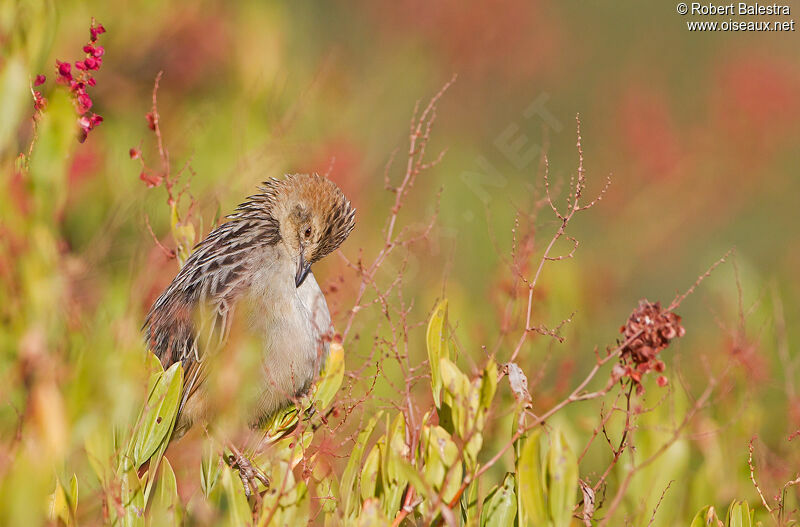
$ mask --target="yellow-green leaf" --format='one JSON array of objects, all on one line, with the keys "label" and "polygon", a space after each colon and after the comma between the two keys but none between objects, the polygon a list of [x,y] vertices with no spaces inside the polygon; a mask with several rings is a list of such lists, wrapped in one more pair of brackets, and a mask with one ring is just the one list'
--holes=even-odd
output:
[{"label": "yellow-green leaf", "polygon": [[714,506],[706,506],[697,513],[691,522],[690,527],[717,527],[719,521]]},{"label": "yellow-green leaf", "polygon": [[180,362],[176,362],[160,376],[149,396],[142,416],[141,425],[138,431],[133,452],[134,463],[138,467],[150,458],[163,443],[169,439],[179,407],[180,402],[183,371]]},{"label": "yellow-green leaf", "polygon": [[360,494],[357,479],[360,473],[361,461],[368,440],[382,412],[379,412],[369,420],[367,424],[359,433],[345,469],[342,475],[340,488],[345,489],[346,495],[345,510],[344,508],[346,518],[355,510],[357,501]]},{"label": "yellow-green leaf", "polygon": [[513,527],[515,523],[517,508],[517,501],[514,489],[515,485],[514,473],[507,473],[504,479],[502,486],[494,488],[484,501],[480,519],[480,527]]},{"label": "yellow-green leaf", "polygon": [[438,408],[441,403],[441,395],[442,379],[440,371],[440,359],[449,357],[447,342],[448,342],[447,331],[447,299],[440,302],[434,310],[428,324],[426,336],[427,347],[431,376],[432,391],[434,402]]},{"label": "yellow-green leaf", "polygon": [[361,498],[365,501],[370,498],[375,497],[376,488],[380,477],[381,456],[381,443],[376,443],[370,451],[365,460],[363,466],[361,473]]},{"label": "yellow-green leaf", "polygon": [[168,458],[162,458],[159,470],[159,475],[152,503],[148,513],[152,525],[180,525],[181,519],[179,506],[180,502],[178,495],[176,478]]},{"label": "yellow-green leaf", "polygon": [[324,370],[317,385],[315,396],[319,410],[324,410],[328,408],[340,387],[342,383],[345,370],[344,352],[341,344],[333,342],[330,345],[330,350]]},{"label": "yellow-green leaf", "polygon": [[126,471],[121,475],[119,493],[123,515],[119,519],[119,524],[125,527],[137,527],[145,525],[145,509],[143,489],[135,470],[131,469]]},{"label": "yellow-green leaf", "polygon": [[540,430],[536,430],[524,441],[517,464],[517,473],[519,480],[519,489],[521,510],[519,511],[521,519],[519,525],[527,525],[526,520],[536,525],[547,525],[548,517],[546,506],[546,498],[541,464],[539,439],[541,434]]},{"label": "yellow-green leaf", "polygon": [[728,508],[727,516],[726,527],[752,527],[751,514],[748,503],[745,501],[734,500]]},{"label": "yellow-green leaf", "polygon": [[548,502],[551,518],[555,527],[568,527],[571,522],[573,508],[576,502],[576,495],[578,483],[578,465],[576,456],[567,443],[562,431],[558,430],[552,436],[549,449],[547,473],[548,477]]}]

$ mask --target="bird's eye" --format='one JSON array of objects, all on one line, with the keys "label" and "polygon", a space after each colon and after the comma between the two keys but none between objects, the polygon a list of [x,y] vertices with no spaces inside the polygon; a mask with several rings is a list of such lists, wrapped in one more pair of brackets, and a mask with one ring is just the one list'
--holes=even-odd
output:
[{"label": "bird's eye", "polygon": [[304,232],[304,237],[307,239],[311,237],[312,231],[311,227],[307,227]]}]

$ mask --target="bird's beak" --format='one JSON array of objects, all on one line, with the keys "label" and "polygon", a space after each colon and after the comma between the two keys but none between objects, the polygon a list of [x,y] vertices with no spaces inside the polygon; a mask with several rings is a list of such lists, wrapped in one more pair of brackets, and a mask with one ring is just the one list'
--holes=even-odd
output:
[{"label": "bird's beak", "polygon": [[301,251],[298,263],[295,279],[296,287],[300,287],[306,278],[310,271],[311,264],[306,262],[304,256]]}]

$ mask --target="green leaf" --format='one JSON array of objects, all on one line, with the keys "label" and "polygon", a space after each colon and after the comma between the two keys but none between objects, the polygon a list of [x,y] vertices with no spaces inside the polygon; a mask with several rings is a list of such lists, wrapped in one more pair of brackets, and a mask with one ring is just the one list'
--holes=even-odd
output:
[{"label": "green leaf", "polygon": [[78,502],[78,481],[77,476],[74,472],[70,482],[70,489],[69,494],[70,506],[73,516],[76,514]]},{"label": "green leaf", "polygon": [[562,431],[558,430],[552,434],[548,456],[548,465],[547,469],[548,481],[548,501],[551,517],[555,527],[568,527],[571,522],[573,509],[576,502],[576,496],[578,484],[578,465],[576,456],[567,443]]},{"label": "green leaf", "polygon": [[360,474],[361,460],[368,440],[376,424],[382,413],[380,411],[370,419],[367,424],[359,433],[345,469],[342,475],[340,488],[346,493],[346,499],[344,511],[346,517],[348,517],[356,510],[359,493],[358,478]]},{"label": "green leaf", "polygon": [[697,513],[691,522],[690,527],[711,527],[709,526],[717,527],[719,521],[714,506],[706,506]]},{"label": "green leaf", "polygon": [[442,385],[450,397],[446,398],[451,410],[451,415],[456,433],[463,439],[467,434],[470,424],[470,411],[473,388],[467,376],[451,361],[447,358],[443,357],[440,361],[440,372]]},{"label": "green leaf", "polygon": [[482,376],[480,392],[480,407],[484,413],[489,409],[495,394],[498,382],[498,376],[497,367],[495,361],[490,358],[486,365]]},{"label": "green leaf", "polygon": [[124,472],[121,477],[119,490],[120,494],[120,506],[123,512],[122,518],[118,518],[120,525],[126,527],[137,527],[145,525],[145,509],[143,489],[135,470],[131,469]]},{"label": "green leaf", "polygon": [[748,503],[745,501],[734,500],[731,504],[728,509],[726,521],[726,527],[752,527],[751,518],[751,514]]},{"label": "green leaf", "polygon": [[183,375],[183,370],[180,362],[177,362],[160,375],[146,403],[134,446],[133,455],[134,464],[138,467],[150,458],[160,446],[169,440],[179,408]]},{"label": "green leaf", "polygon": [[389,456],[392,457],[398,471],[402,473],[403,477],[416,489],[419,496],[428,496],[433,495],[435,491],[428,485],[422,476],[407,460],[400,458],[393,452],[388,452]]},{"label": "green leaf", "polygon": [[180,525],[181,521],[180,509],[179,508],[180,502],[177,489],[177,484],[175,475],[168,458],[163,458],[160,465],[159,471],[159,475],[153,500],[151,507],[148,513],[151,525]]},{"label": "green leaf", "polygon": [[437,491],[441,491],[442,496],[447,503],[454,498],[461,483],[463,468],[459,460],[459,450],[455,443],[447,432],[439,426],[432,427],[423,427],[421,438],[421,444],[425,452],[425,457],[421,466],[426,482]]},{"label": "green leaf", "polygon": [[252,515],[239,475],[232,469],[226,465],[222,467],[220,483],[214,490],[212,497],[213,501],[219,504],[219,510],[228,512],[228,525],[252,525]]},{"label": "green leaf", "polygon": [[514,527],[517,513],[517,501],[514,489],[515,485],[514,473],[506,473],[502,486],[498,487],[496,485],[484,501],[480,519],[480,527]]},{"label": "green leaf", "polygon": [[442,379],[440,371],[440,359],[445,358],[449,358],[448,348],[447,323],[447,308],[448,304],[445,298],[436,307],[429,321],[427,329],[426,337],[428,356],[431,373],[431,381],[433,398],[436,406],[439,407],[441,403],[441,395]]},{"label": "green leaf", "polygon": [[399,509],[402,496],[408,481],[403,472],[396,464],[396,458],[405,459],[410,458],[410,450],[405,441],[405,422],[402,413],[398,413],[388,430],[388,437],[386,455],[383,456],[383,464],[382,471],[385,476],[383,508],[385,514],[393,518]]},{"label": "green leaf", "polygon": [[375,496],[380,476],[380,469],[382,456],[380,443],[376,443],[371,449],[364,462],[361,474],[361,498],[365,501]]},{"label": "green leaf", "polygon": [[461,497],[462,525],[473,526],[475,525],[478,518],[478,488],[479,486],[478,481],[472,481]]},{"label": "green leaf", "polygon": [[56,478],[56,485],[54,491],[50,496],[48,519],[54,522],[62,521],[66,526],[71,524],[71,508],[69,503],[69,499],[63,486],[58,478]]},{"label": "green leaf", "polygon": [[547,525],[549,516],[546,507],[546,499],[540,455],[540,430],[536,430],[524,441],[517,463],[517,473],[519,480],[520,505],[521,505],[519,525],[527,525],[527,522],[531,522],[535,525]]},{"label": "green leaf", "polygon": [[324,370],[317,384],[315,395],[319,410],[323,410],[327,409],[341,386],[345,370],[344,352],[341,344],[332,341],[330,345],[330,350]]},{"label": "green leaf", "polygon": [[219,478],[220,472],[220,455],[211,441],[205,441],[203,456],[201,459],[201,489],[206,499],[210,496]]}]

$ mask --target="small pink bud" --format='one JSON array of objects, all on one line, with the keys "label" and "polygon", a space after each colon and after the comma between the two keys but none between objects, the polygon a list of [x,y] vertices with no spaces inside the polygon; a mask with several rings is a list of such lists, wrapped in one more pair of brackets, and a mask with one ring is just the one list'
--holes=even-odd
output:
[{"label": "small pink bud", "polygon": [[158,174],[149,174],[145,171],[140,172],[140,179],[145,183],[148,188],[152,188],[160,185],[162,181],[162,177]]},{"label": "small pink bud", "polygon": [[96,86],[96,81],[94,78],[90,78],[87,80],[87,84],[92,87]]},{"label": "small pink bud", "polygon": [[47,104],[47,100],[43,96],[41,92],[35,90],[34,95],[34,108],[40,111],[45,109]]},{"label": "small pink bud", "polygon": [[139,159],[141,156],[141,152],[139,149],[135,148],[131,148],[129,151],[130,158],[133,159]]},{"label": "small pink bud", "polygon": [[45,76],[40,74],[36,76],[34,82],[33,86],[38,86],[42,85],[46,81],[46,77]]},{"label": "small pink bud", "polygon": [[84,110],[80,113],[84,113],[92,108],[93,102],[87,93],[82,93],[77,97],[79,105]]},{"label": "small pink bud", "polygon": [[83,62],[87,70],[95,70],[99,68],[99,64],[97,60],[93,57],[87,57]]},{"label": "small pink bud", "polygon": [[101,24],[97,24],[99,25],[92,25],[92,27],[90,27],[90,33],[92,42],[96,41],[98,36],[106,32],[105,27]]},{"label": "small pink bud", "polygon": [[669,382],[668,378],[662,375],[657,378],[657,383],[659,387],[663,387],[667,386]]},{"label": "small pink bud", "polygon": [[83,71],[87,69],[87,68],[86,64],[82,61],[79,61],[75,63],[75,65],[76,69],[81,70]]},{"label": "small pink bud", "polygon": [[102,46],[98,46],[94,48],[93,55],[95,58],[99,58],[103,56],[104,54],[104,49]]},{"label": "small pink bud", "polygon": [[146,119],[148,123],[148,127],[152,130],[155,131],[156,127],[155,118],[152,112],[148,112],[146,115]]}]

